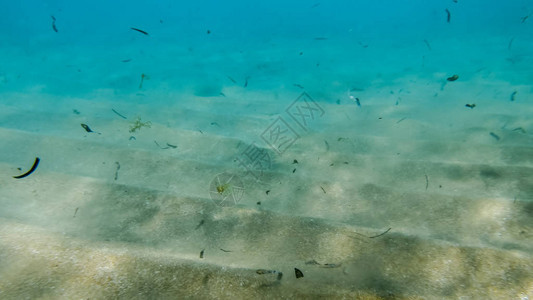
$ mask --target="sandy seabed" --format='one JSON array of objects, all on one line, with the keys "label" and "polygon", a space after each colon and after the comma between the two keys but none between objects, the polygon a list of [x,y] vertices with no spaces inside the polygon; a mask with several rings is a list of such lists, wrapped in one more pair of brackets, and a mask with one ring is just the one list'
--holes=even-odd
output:
[{"label": "sandy seabed", "polygon": [[[454,63],[447,62],[451,50],[439,52],[439,44],[396,47],[396,59],[386,58],[372,44],[347,57],[340,47],[312,44],[325,41],[308,41],[297,48],[274,42],[271,48],[212,53],[206,48],[152,48],[150,53],[123,48],[95,58],[77,49],[64,50],[69,62],[52,52],[26,53],[6,49],[0,79],[0,299],[114,299],[118,298],[247,299],[319,299],[530,299],[533,295],[533,115],[531,73],[525,66],[533,61],[530,55],[507,53],[506,42],[501,51]],[[24,179],[13,179],[30,168],[36,156],[42,160],[34,173]],[[455,82],[445,80],[455,73],[460,77]],[[295,267],[305,275],[296,279]],[[87,124],[93,132],[88,132],[79,124]]]}]

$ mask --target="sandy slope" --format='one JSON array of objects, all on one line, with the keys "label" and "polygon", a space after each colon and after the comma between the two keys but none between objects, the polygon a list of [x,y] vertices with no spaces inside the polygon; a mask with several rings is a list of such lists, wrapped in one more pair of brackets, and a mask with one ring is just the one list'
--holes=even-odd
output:
[{"label": "sandy slope", "polygon": [[[533,208],[533,108],[527,98],[532,89],[518,79],[494,79],[516,74],[502,67],[498,72],[473,71],[457,82],[445,82],[446,72],[410,72],[350,76],[349,68],[334,57],[320,66],[327,71],[313,75],[284,70],[284,65],[299,69],[306,63],[274,58],[250,71],[250,86],[243,87],[244,75],[234,84],[225,72],[241,73],[230,64],[240,58],[233,53],[206,58],[205,64],[229,60],[225,69],[202,81],[202,71],[183,82],[171,76],[173,68],[159,70],[138,90],[138,76],[117,72],[96,78],[94,70],[87,71],[94,85],[104,82],[112,86],[85,92],[91,81],[79,83],[80,92],[59,92],[61,84],[70,87],[76,79],[57,75],[46,84],[25,87],[11,75],[4,77],[0,121],[0,298],[176,298],[298,298],[391,298],[490,298],[511,299],[533,295]],[[237,205],[219,206],[210,199],[211,181],[222,172],[234,172],[241,180],[245,190]],[[280,116],[300,135],[296,142],[280,156],[260,136]],[[305,89],[324,112],[315,116],[304,130],[288,115],[287,108]],[[253,142],[272,159],[257,181],[235,162]],[[36,173],[18,181],[11,177],[27,170],[37,155],[42,159]],[[128,131],[137,115],[152,126],[133,133]],[[258,275],[257,269],[275,270],[284,273],[279,281],[277,273]],[[305,278],[295,279],[294,267],[303,271]],[[88,124],[96,133],[86,133],[79,123]],[[517,101],[509,101],[510,93],[517,90]],[[465,103],[477,103],[474,109],[465,108]],[[360,98],[360,108],[349,95]],[[121,119],[112,108],[128,118]],[[389,229],[385,235],[368,239]],[[132,85],[129,93],[122,87]]]}]

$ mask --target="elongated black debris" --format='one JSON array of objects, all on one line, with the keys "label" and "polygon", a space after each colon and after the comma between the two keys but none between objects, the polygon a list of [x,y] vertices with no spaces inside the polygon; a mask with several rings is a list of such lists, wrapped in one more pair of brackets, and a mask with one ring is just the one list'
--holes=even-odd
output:
[{"label": "elongated black debris", "polygon": [[163,147],[158,143],[157,142],[155,139],[154,142],[160,149],[167,149],[171,148],[167,146],[165,147]]},{"label": "elongated black debris", "polygon": [[51,14],[52,22],[52,28],[57,34],[58,30],[55,24],[56,20],[56,18],[52,15]]},{"label": "elongated black debris", "polygon": [[389,227],[386,231],[380,234],[374,236],[368,237],[371,238],[376,238],[382,236],[387,233],[392,229],[390,228]]},{"label": "elongated black debris", "polygon": [[425,39],[423,41],[426,45],[429,51],[430,50],[431,51],[432,50],[430,45],[428,41]]},{"label": "elongated black debris", "polygon": [[116,162],[115,163],[117,167],[116,168],[114,179],[116,181],[118,178],[118,173],[120,169],[120,164],[118,161]]},{"label": "elongated black debris", "polygon": [[500,137],[496,134],[494,132],[490,132],[490,134],[492,137],[498,141],[500,140]]},{"label": "elongated black debris", "polygon": [[378,234],[379,235],[369,236],[359,233],[355,232],[355,234],[368,238],[375,238],[380,237],[384,235],[389,232],[392,228],[388,228],[387,230],[382,233]]},{"label": "elongated black debris", "polygon": [[149,35],[146,31],[136,28],[131,27],[132,30],[136,31],[148,36]]},{"label": "elongated black debris", "polygon": [[114,109],[112,109],[113,112],[120,117],[124,119],[126,119],[128,118],[118,112]]},{"label": "elongated black debris", "polygon": [[229,76],[226,77],[233,83],[236,84],[237,82],[235,79]]},{"label": "elongated black debris", "polygon": [[195,230],[199,229],[201,226],[205,224],[205,220],[202,219],[196,227]]},{"label": "elongated black debris", "polygon": [[307,265],[314,265],[318,266],[322,268],[338,268],[343,265],[340,263],[328,263],[322,264],[313,259],[304,263]]},{"label": "elongated black debris", "polygon": [[38,157],[36,157],[33,165],[30,170],[25,173],[21,175],[15,176],[13,176],[13,178],[18,179],[24,178],[28,176],[35,171],[40,161],[40,158]]}]

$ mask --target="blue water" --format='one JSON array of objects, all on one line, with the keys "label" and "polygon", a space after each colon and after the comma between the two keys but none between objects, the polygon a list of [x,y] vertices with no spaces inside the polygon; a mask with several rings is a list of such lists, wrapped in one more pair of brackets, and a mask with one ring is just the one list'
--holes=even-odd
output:
[{"label": "blue water", "polygon": [[[358,1],[306,2],[302,1],[266,2],[225,2],[201,1],[192,3],[170,2],[94,1],[81,4],[66,2],[12,1],[5,4],[0,22],[2,30],[1,44],[5,51],[14,51],[23,56],[10,58],[14,53],[6,52],[3,74],[28,74],[24,81],[10,84],[3,89],[26,87],[44,82],[51,88],[73,92],[88,92],[94,88],[111,87],[122,91],[126,86],[112,85],[106,75],[124,70],[135,73],[135,68],[148,67],[157,72],[172,68],[162,81],[180,85],[186,78],[195,77],[194,70],[201,66],[205,72],[218,74],[223,69],[233,68],[245,72],[258,63],[246,55],[262,50],[260,61],[281,61],[296,65],[281,71],[292,76],[310,72],[335,76],[336,66],[327,71],[327,59],[343,60],[352,70],[351,76],[363,75],[367,77],[382,72],[387,73],[408,67],[420,67],[424,56],[426,69],[418,72],[435,70],[447,72],[450,66],[471,69],[497,66],[508,57],[528,55],[531,37],[531,19],[521,20],[531,14],[527,1],[457,1],[443,1],[432,3],[425,1]],[[75,75],[76,82],[55,87],[50,77],[65,79]],[[32,62],[32,66],[45,59],[54,66],[41,65],[41,73],[19,61]],[[297,64],[303,60],[322,61],[323,67],[318,71],[313,63]],[[149,37],[130,30],[132,26],[149,32]],[[52,30],[52,15],[56,18],[57,33]],[[120,64],[120,59],[132,59],[131,65]],[[447,24],[446,8],[452,16]],[[427,40],[433,52],[429,51],[423,40]],[[88,75],[72,74],[76,69]],[[314,41],[318,37],[328,38],[324,41]],[[524,74],[526,82],[531,79],[528,74]],[[91,74],[92,70],[107,74]],[[75,85],[74,91],[68,89]]]},{"label": "blue water", "polygon": [[[127,295],[149,298],[180,295],[186,298],[310,298],[322,295],[345,297],[400,297],[493,299],[532,298],[533,104],[533,2],[464,0],[412,1],[10,1],[2,1],[0,13],[0,279],[0,298],[112,298]],[[30,169],[36,156],[41,161],[33,173],[22,179],[12,178]],[[305,278],[294,277],[294,267],[303,271]],[[179,292],[172,289],[179,274]],[[84,278],[78,284],[70,278]]]}]

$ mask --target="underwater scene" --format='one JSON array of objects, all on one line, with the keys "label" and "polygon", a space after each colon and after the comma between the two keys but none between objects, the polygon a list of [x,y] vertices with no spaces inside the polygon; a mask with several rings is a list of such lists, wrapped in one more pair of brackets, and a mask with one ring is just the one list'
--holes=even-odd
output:
[{"label": "underwater scene", "polygon": [[533,1],[438,0],[224,1],[119,0],[113,1],[3,0],[0,17],[0,299],[533,299]]}]

